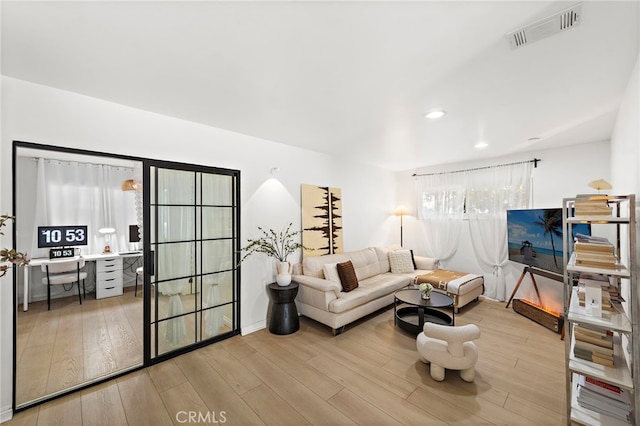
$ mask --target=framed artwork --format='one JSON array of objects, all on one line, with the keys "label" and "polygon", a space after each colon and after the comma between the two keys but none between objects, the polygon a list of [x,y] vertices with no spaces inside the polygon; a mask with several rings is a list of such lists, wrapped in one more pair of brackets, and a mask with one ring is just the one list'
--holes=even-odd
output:
[{"label": "framed artwork", "polygon": [[343,252],[342,204],[342,197],[340,188],[333,188],[302,184],[301,189],[302,219],[302,244],[309,250],[303,250],[303,256],[318,256]]}]

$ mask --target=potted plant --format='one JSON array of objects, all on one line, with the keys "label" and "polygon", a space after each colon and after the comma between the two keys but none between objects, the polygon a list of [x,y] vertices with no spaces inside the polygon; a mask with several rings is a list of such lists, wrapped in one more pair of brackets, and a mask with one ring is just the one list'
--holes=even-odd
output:
[{"label": "potted plant", "polygon": [[261,253],[274,258],[278,261],[276,282],[281,286],[286,286],[290,284],[291,280],[291,265],[288,261],[288,256],[292,254],[299,249],[306,249],[301,243],[294,241],[294,237],[300,233],[300,231],[291,231],[292,222],[285,230],[278,232],[271,229],[267,231],[260,227],[257,228],[262,232],[262,236],[256,239],[248,239],[248,244],[241,250],[247,253],[241,258],[241,262],[253,253]]},{"label": "potted plant", "polygon": [[[13,249],[4,248],[0,250],[0,262],[3,262],[0,265],[0,278],[4,276],[9,268],[10,264],[19,265],[25,265],[29,263],[28,259],[26,255]],[[4,233],[1,228],[1,227],[6,226],[6,222],[10,220],[14,220],[16,218],[5,214],[0,216],[0,231],[0,235],[4,235]],[[5,262],[11,263],[7,265]]]}]

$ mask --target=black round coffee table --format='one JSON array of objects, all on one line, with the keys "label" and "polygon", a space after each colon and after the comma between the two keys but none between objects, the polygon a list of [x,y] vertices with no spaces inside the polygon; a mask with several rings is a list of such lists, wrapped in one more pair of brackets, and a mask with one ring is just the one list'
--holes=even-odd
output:
[{"label": "black round coffee table", "polygon": [[299,319],[295,301],[299,286],[297,282],[292,282],[287,286],[280,286],[275,283],[269,284],[269,290],[273,304],[269,324],[269,329],[272,333],[280,335],[286,335],[296,332],[299,328]]},{"label": "black round coffee table", "polygon": [[[421,298],[421,291],[418,289],[404,289],[396,292],[394,296],[394,324],[398,326],[404,330],[414,334],[418,334],[423,330],[424,322],[430,322],[438,324],[451,326],[455,325],[455,315],[454,302],[453,298],[444,293],[435,290],[431,292],[430,299],[426,300]],[[451,308],[452,314],[451,316],[441,310],[434,308]],[[410,305],[408,306],[397,308],[402,304]]]}]

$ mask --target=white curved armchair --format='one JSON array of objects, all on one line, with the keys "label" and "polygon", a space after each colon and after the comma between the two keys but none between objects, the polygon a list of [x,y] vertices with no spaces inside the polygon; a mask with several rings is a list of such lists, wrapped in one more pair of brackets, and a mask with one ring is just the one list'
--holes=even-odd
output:
[{"label": "white curved armchair", "polygon": [[474,324],[454,327],[425,322],[423,330],[417,337],[417,349],[422,362],[431,364],[430,369],[431,377],[438,382],[445,379],[445,369],[459,370],[461,378],[468,382],[473,382],[475,375],[475,367],[478,357],[478,349],[472,341],[480,337],[480,329]]}]

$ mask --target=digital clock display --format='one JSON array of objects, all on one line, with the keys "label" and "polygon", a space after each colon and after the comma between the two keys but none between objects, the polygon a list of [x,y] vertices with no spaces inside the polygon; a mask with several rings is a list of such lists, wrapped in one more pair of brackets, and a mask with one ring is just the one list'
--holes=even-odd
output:
[{"label": "digital clock display", "polygon": [[87,244],[87,226],[42,226],[38,228],[38,248],[74,246]]},{"label": "digital clock display", "polygon": [[54,248],[50,250],[49,258],[51,259],[55,259],[70,258],[75,256],[75,249],[73,248]]}]

